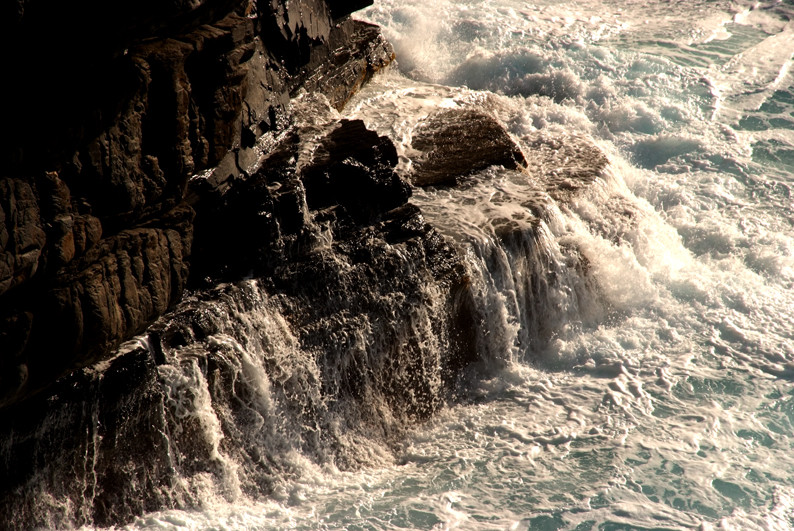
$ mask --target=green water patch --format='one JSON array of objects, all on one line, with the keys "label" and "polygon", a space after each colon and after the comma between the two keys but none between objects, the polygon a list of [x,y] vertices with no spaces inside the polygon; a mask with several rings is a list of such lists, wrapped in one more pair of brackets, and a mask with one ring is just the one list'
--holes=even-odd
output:
[{"label": "green water patch", "polygon": [[722,66],[735,56],[758,44],[768,37],[769,35],[759,29],[753,27],[748,25],[732,24],[728,24],[724,27],[730,34],[729,38],[724,40],[714,39],[708,42],[693,45],[692,48],[703,54],[707,54],[712,57],[716,56],[722,59],[710,64]]},{"label": "green water patch", "polygon": [[[760,164],[766,164],[783,169],[787,169],[794,170],[794,146],[790,146],[774,139],[757,142],[753,147],[753,159]],[[791,129],[794,130],[794,121],[790,121]]]},{"label": "green water patch", "polygon": [[712,482],[712,487],[727,500],[726,509],[730,509],[737,506],[748,510],[752,504],[752,496],[740,486],[738,484],[719,479],[714,479]]},{"label": "green water patch", "polygon": [[776,90],[766,102],[756,111],[749,112],[741,118],[735,128],[739,130],[756,132],[773,130],[782,131],[791,131],[791,142],[783,142],[776,138],[759,140],[753,144],[753,160],[759,164],[772,166],[789,172],[794,170],[794,89],[788,88]]},{"label": "green water patch", "polygon": [[630,149],[632,153],[634,162],[644,168],[651,169],[657,166],[665,163],[674,158],[691,153],[700,149],[701,145],[699,141],[682,137],[666,136],[647,138],[635,143]]},{"label": "green water patch", "polygon": [[629,525],[622,522],[606,522],[599,525],[598,530],[601,531],[672,531],[679,528],[665,527],[648,527]]},{"label": "green water patch", "polygon": [[680,38],[672,35],[668,38],[660,37],[647,39],[634,35],[622,34],[610,40],[610,44],[618,44],[619,47],[651,55],[657,57],[661,56],[675,64],[688,68],[698,68],[707,69],[712,66],[723,66],[734,57],[766,39],[769,35],[758,29],[750,26],[735,24],[728,24],[724,27],[730,34],[729,38],[724,40],[714,39],[706,43],[684,44]]},{"label": "green water patch", "polygon": [[[779,399],[769,406],[770,411],[777,414],[775,418],[780,422],[786,423],[783,429],[784,433],[790,435],[794,434],[794,396],[787,396]],[[794,395],[794,389],[789,394]]]},{"label": "green water patch", "polygon": [[736,434],[738,437],[746,440],[753,441],[758,444],[767,448],[771,448],[775,445],[775,441],[767,434],[752,430],[746,429],[740,429]]},{"label": "green water patch", "polygon": [[729,379],[718,379],[692,376],[688,376],[685,381],[676,383],[672,390],[673,396],[685,402],[693,400],[701,404],[707,404],[712,400],[717,402],[725,409],[735,406],[738,400],[747,393],[747,387],[738,381]]},{"label": "green water patch", "polygon": [[444,522],[440,519],[432,511],[424,511],[416,509],[407,509],[404,513],[396,518],[391,520],[392,524],[409,529],[419,528],[430,529],[443,524]]},{"label": "green water patch", "polygon": [[534,531],[557,531],[566,528],[567,524],[560,514],[555,514],[553,515],[542,515],[531,518],[526,521],[529,530]]}]

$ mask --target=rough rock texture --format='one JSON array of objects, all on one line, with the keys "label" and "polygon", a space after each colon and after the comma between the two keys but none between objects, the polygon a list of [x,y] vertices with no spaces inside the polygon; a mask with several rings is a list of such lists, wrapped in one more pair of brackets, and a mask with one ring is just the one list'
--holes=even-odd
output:
[{"label": "rough rock texture", "polygon": [[[344,359],[343,346],[327,343],[335,326],[349,326],[342,316],[377,314],[373,322],[381,320],[386,297],[382,292],[391,293],[401,301],[392,305],[391,314],[396,316],[410,307],[403,298],[418,295],[423,285],[444,284],[442,299],[446,298],[447,310],[439,315],[450,316],[452,326],[439,316],[439,326],[450,326],[456,330],[440,366],[452,380],[461,368],[476,358],[466,328],[459,321],[467,318],[459,300],[467,282],[461,259],[451,245],[425,222],[418,208],[407,203],[412,190],[394,171],[398,155],[391,141],[367,129],[360,120],[343,120],[328,126],[319,135],[316,129],[293,131],[266,157],[259,171],[228,189],[211,188],[208,183],[195,182],[203,206],[197,218],[193,257],[202,268],[195,271],[209,285],[246,276],[269,279],[277,292],[296,298],[295,311],[287,312],[304,345],[312,345],[330,359]],[[400,333],[400,322],[382,322],[377,335],[384,359],[403,370],[423,358],[398,342],[385,339]],[[438,396],[408,404],[408,399],[395,401],[395,407],[405,407],[412,415],[427,416],[438,404]],[[397,378],[382,378],[394,395],[417,394],[413,386]],[[355,373],[346,378],[350,386],[366,385],[366,375]]]},{"label": "rough rock texture", "polygon": [[[330,208],[335,205],[343,209],[348,217],[365,222],[388,210],[404,203],[410,195],[410,188],[393,173],[392,168],[397,163],[397,153],[391,141],[366,129],[362,121],[343,121],[339,127],[330,131],[316,147],[311,160],[304,160],[300,153],[304,148],[301,131],[293,131],[263,159],[260,169],[249,178],[234,182],[230,188],[219,186],[210,179],[194,181],[193,188],[202,206],[196,223],[197,235],[195,246],[196,277],[218,277],[211,280],[237,278],[252,271],[256,274],[272,274],[271,262],[284,259],[282,249],[286,246],[303,247],[311,243],[302,241],[307,234],[304,226],[307,222],[304,202],[312,209]],[[250,244],[252,233],[274,248],[264,249]],[[301,169],[300,176],[284,177],[297,170],[288,164],[290,160],[297,160]]]},{"label": "rough rock texture", "polygon": [[512,139],[507,131],[493,118],[483,112],[472,109],[450,109],[437,112],[428,117],[415,131],[411,147],[423,153],[414,160],[414,168],[410,178],[412,183],[418,186],[443,185],[454,185],[459,178],[494,165],[500,165],[512,170],[527,164],[521,149]]},{"label": "rough rock texture", "polygon": [[326,93],[331,103],[337,110],[341,110],[353,94],[376,73],[396,58],[390,46],[383,37],[378,26],[359,22],[340,26],[331,32],[329,42],[331,53],[331,60],[320,63],[303,83],[302,88],[310,92]]},{"label": "rough rock texture", "polygon": [[126,47],[134,42],[166,34],[177,34],[201,24],[220,19],[235,9],[245,8],[249,0],[163,0],[153,1],[120,0],[111,3],[93,0],[79,2],[52,0],[12,0],[4,3],[0,25],[2,31],[33,44],[47,45],[61,41],[68,37],[69,48],[75,49],[79,46],[93,47],[98,41],[105,45],[93,54],[111,55],[117,52],[119,47]]},{"label": "rough rock texture", "polygon": [[[74,4],[44,0],[19,0],[7,6],[8,17],[0,18],[3,38],[15,43],[2,48],[2,57],[16,74],[9,86],[11,104],[0,134],[0,408],[41,389],[62,373],[104,358],[122,341],[139,333],[179,299],[190,272],[193,206],[184,199],[189,176],[212,167],[220,180],[245,176],[249,161],[257,159],[263,150],[256,138],[283,130],[289,119],[285,110],[291,94],[310,81],[313,90],[324,91],[341,106],[360,83],[394,56],[375,28],[343,17],[366,2],[262,0],[256,3],[227,0],[191,2],[120,2],[109,7],[97,2]],[[102,12],[107,24],[96,25],[96,12]]]},{"label": "rough rock texture", "polygon": [[156,365],[144,348],[110,361],[102,371],[79,371],[57,382],[47,393],[0,411],[0,467],[3,479],[0,491],[0,511],[4,529],[61,529],[86,525],[107,526],[126,521],[143,512],[188,502],[189,496],[174,483],[172,458],[168,454],[168,428],[164,413],[164,395],[157,378]]},{"label": "rough rock texture", "polygon": [[[356,121],[343,120],[312,128],[291,130],[266,156],[258,172],[215,188],[209,178],[192,181],[197,207],[193,260],[210,279],[207,290],[198,290],[150,329],[143,340],[112,359],[62,378],[46,392],[0,411],[0,520],[12,529],[125,524],[144,511],[201,506],[209,482],[231,501],[241,494],[253,499],[270,494],[280,480],[292,474],[293,451],[343,467],[357,464],[356,445],[342,444],[343,438],[372,437],[388,444],[408,419],[426,418],[442,404],[461,369],[476,357],[465,269],[457,252],[423,218],[418,208],[408,203],[410,188],[393,171],[398,159],[394,145]],[[97,285],[99,295],[112,266],[91,267],[81,286]],[[119,265],[123,244],[107,255]],[[148,232],[141,240],[163,243]],[[260,280],[239,280],[251,274]]]},{"label": "rough rock texture", "polygon": [[[294,129],[265,159],[260,170],[226,190],[209,188],[209,183],[195,183],[207,209],[198,210],[195,244],[195,262],[210,266],[205,272],[212,287],[220,280],[235,280],[244,276],[262,279],[268,292],[279,298],[281,310],[303,349],[316,355],[325,371],[321,378],[328,400],[363,400],[367,392],[386,396],[394,415],[421,419],[434,412],[462,368],[476,359],[466,298],[468,281],[459,253],[425,221],[419,209],[408,202],[412,190],[394,172],[398,157],[393,142],[365,128],[360,120],[341,120],[320,128]],[[208,334],[199,312],[191,311],[168,324],[158,340],[169,347],[205,342]],[[431,335],[441,340],[445,346],[432,354],[422,348],[410,315],[430,307],[426,289],[437,289],[438,309],[429,319],[436,328]],[[351,345],[352,337],[367,337],[367,347]],[[216,264],[204,253],[216,253]],[[231,231],[230,227],[245,227],[246,231]]]}]

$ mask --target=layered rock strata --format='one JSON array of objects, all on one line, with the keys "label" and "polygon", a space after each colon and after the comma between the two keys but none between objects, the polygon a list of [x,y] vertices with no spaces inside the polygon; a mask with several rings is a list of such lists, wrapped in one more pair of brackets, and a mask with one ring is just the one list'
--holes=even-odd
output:
[{"label": "layered rock strata", "polygon": [[[118,3],[109,9],[92,3],[77,6],[44,0],[17,0],[0,24],[6,43],[3,55],[16,77],[10,88],[12,105],[2,129],[0,145],[0,399],[0,408],[47,386],[58,376],[103,359],[122,341],[140,333],[180,298],[189,277],[196,204],[185,199],[189,176],[212,167],[219,183],[242,177],[263,151],[256,139],[282,131],[290,120],[286,109],[290,96],[302,87],[324,92],[339,107],[362,82],[392,59],[392,51],[374,27],[347,19],[347,15],[367,2],[306,0],[249,2],[226,0],[192,2]],[[103,12],[104,21],[90,17]]]}]

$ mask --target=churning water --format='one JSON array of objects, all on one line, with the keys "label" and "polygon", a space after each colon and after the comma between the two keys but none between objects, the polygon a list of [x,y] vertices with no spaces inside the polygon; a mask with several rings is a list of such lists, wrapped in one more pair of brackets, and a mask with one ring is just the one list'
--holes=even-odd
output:
[{"label": "churning water", "polygon": [[[476,108],[498,119],[527,154],[527,171],[488,168],[457,189],[417,189],[411,201],[464,253],[478,307],[478,347],[483,360],[460,381],[459,399],[428,421],[410,429],[401,449],[358,448],[362,468],[346,472],[295,452],[290,458],[296,473],[279,484],[270,501],[246,502],[243,495],[208,498],[202,511],[166,511],[139,518],[129,529],[794,529],[794,26],[792,1],[598,0],[520,2],[511,0],[380,0],[360,16],[381,25],[398,53],[399,70],[380,75],[344,112],[394,140],[402,159],[398,170],[409,175],[415,154],[411,139],[418,123],[440,109]],[[596,179],[574,190],[559,183],[596,160],[607,160]],[[300,360],[294,337],[281,333],[285,357]]]}]

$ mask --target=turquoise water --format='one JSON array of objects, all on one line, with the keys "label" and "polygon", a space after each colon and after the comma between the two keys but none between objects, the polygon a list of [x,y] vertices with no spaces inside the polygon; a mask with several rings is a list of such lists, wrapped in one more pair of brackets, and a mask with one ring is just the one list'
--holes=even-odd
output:
[{"label": "turquoise water", "polygon": [[[418,190],[412,201],[464,251],[484,313],[479,328],[483,361],[461,381],[458,399],[428,423],[410,428],[398,447],[369,440],[350,442],[370,447],[371,463],[351,472],[295,452],[294,474],[266,501],[209,497],[203,511],[172,511],[147,515],[128,527],[132,529],[528,529],[556,530],[693,529],[794,529],[794,81],[794,6],[791,2],[661,1],[518,2],[503,0],[421,2],[385,0],[360,15],[380,25],[397,50],[399,69],[379,76],[344,112],[393,139],[401,155],[400,171],[409,174],[416,153],[410,144],[415,127],[436,110],[475,107],[497,118],[526,150],[530,164],[526,173],[491,168],[472,178],[465,190]],[[573,199],[553,200],[529,213],[525,201],[540,194],[536,175],[555,171],[547,156],[532,148],[540,139],[600,150],[610,162],[601,179]],[[528,231],[525,239],[506,246],[495,237],[498,220],[507,217]],[[541,298],[524,298],[526,280],[541,262],[549,280]],[[540,259],[520,254],[527,246],[541,248]]]}]

